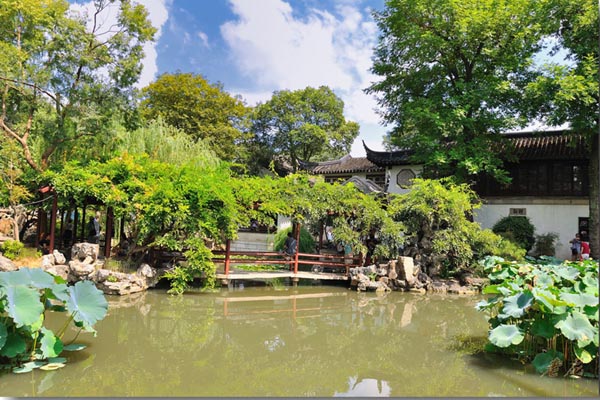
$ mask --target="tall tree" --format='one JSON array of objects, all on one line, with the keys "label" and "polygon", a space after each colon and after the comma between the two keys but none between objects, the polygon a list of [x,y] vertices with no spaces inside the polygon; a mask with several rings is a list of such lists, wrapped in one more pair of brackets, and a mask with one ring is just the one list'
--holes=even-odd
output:
[{"label": "tall tree", "polygon": [[256,141],[261,149],[271,151],[273,155],[280,155],[289,159],[295,172],[298,167],[298,160],[308,161],[334,157],[349,152],[354,139],[358,136],[359,126],[356,122],[346,121],[343,114],[344,104],[331,89],[325,86],[317,88],[308,87],[304,89],[293,91],[285,90],[275,92],[270,100],[257,106],[253,118],[252,128],[256,136]]},{"label": "tall tree", "polygon": [[[152,39],[156,29],[149,23],[147,9],[128,0],[94,0],[92,15],[75,15],[69,9],[69,3],[64,0],[3,0],[0,9],[0,93],[1,99],[0,132],[20,146],[24,158],[32,169],[39,171],[47,168],[53,156],[62,151],[67,153],[78,150],[77,143],[103,132],[104,123],[131,99],[130,90],[141,74],[142,45]],[[106,13],[116,15],[114,23],[106,22]]]},{"label": "tall tree", "polygon": [[532,0],[387,0],[383,11],[373,14],[381,32],[375,52],[372,72],[383,79],[372,84],[366,91],[377,95],[383,120],[391,126],[390,141],[397,146],[414,148],[416,162],[423,163],[426,171],[433,175],[454,175],[465,182],[483,171],[503,181],[508,178],[502,167],[502,155],[489,150],[502,140],[500,132],[526,125],[527,121],[523,112],[522,93],[531,76],[530,66],[532,57],[540,48],[542,33],[540,1]]},{"label": "tall tree", "polygon": [[160,117],[167,123],[183,131],[195,139],[201,139],[210,144],[213,150],[221,158],[228,161],[240,161],[240,157],[244,152],[240,150],[240,144],[244,143],[247,138],[247,131],[243,129],[244,119],[248,112],[241,99],[233,96],[223,90],[222,83],[211,84],[201,75],[190,73],[180,73],[170,74],[164,73],[142,90],[141,115],[149,121]]},{"label": "tall tree", "polygon": [[[600,103],[599,82],[600,76],[598,31],[600,27],[599,4],[596,0],[552,0],[547,3],[547,8],[550,31],[557,39],[553,52],[555,61],[542,65],[543,73],[534,83],[529,85],[526,100],[531,106],[531,116],[542,120],[549,125],[559,125],[568,124],[572,130],[585,136],[591,149],[590,168],[590,240],[592,257],[596,258],[600,257],[600,216],[599,133]],[[560,58],[561,53],[565,55],[565,60]]]}]

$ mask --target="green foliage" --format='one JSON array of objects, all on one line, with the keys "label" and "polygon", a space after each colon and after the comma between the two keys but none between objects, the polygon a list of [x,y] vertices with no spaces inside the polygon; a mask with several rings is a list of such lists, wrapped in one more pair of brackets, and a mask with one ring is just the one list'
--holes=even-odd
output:
[{"label": "green foliage", "polygon": [[535,235],[534,237],[535,228],[531,223],[528,217],[522,216],[507,216],[496,222],[492,228],[493,232],[498,234],[511,241],[528,251],[532,248],[535,241]]},{"label": "green foliage", "polygon": [[297,170],[299,160],[307,162],[320,159],[330,159],[348,153],[354,140],[358,136],[359,127],[357,123],[345,120],[343,113],[344,105],[331,89],[325,86],[321,86],[317,89],[310,87],[300,90],[293,91],[285,90],[275,92],[270,100],[263,104],[258,105],[252,118],[252,129],[256,136],[257,151],[284,156],[291,161],[293,169]]},{"label": "green foliage", "polygon": [[160,118],[170,125],[184,132],[194,140],[201,139],[210,145],[212,149],[221,159],[229,161],[240,161],[240,156],[244,155],[240,144],[247,139],[248,134],[244,130],[244,120],[248,112],[241,99],[232,96],[224,91],[222,83],[211,84],[200,75],[189,73],[180,73],[170,74],[164,73],[142,90],[142,101],[140,107],[141,114],[148,121]]},{"label": "green foliage", "polygon": [[5,257],[14,260],[20,256],[24,247],[24,245],[22,242],[13,240],[7,240],[0,246],[0,250]]},{"label": "green foliage", "polygon": [[557,357],[565,369],[569,370],[578,361],[584,364],[584,370],[597,375],[597,369],[592,362],[597,359],[599,340],[598,261],[564,262],[551,257],[543,257],[533,262],[509,262],[497,257],[491,257],[484,260],[485,269],[492,284],[484,288],[484,292],[493,296],[477,305],[478,309],[487,312],[491,329],[489,339],[495,350],[511,354],[517,354],[526,361],[531,361],[539,373],[547,373]]},{"label": "green foliage", "polygon": [[533,255],[538,257],[541,256],[555,256],[555,247],[557,242],[559,238],[558,234],[554,232],[549,232],[544,234],[539,235],[535,235],[535,242],[533,250]]},{"label": "green foliage", "polygon": [[372,72],[380,78],[368,88],[368,92],[378,95],[384,121],[391,125],[390,142],[394,145],[415,150],[415,162],[424,163],[426,176],[454,176],[464,183],[479,173],[486,172],[505,182],[508,178],[502,167],[501,137],[499,132],[526,125],[523,111],[527,105],[523,98],[524,87],[535,75],[530,70],[533,56],[539,50],[547,19],[543,2],[532,0],[516,0],[499,2],[495,0],[387,0],[383,10],[373,14],[381,33],[374,55]]},{"label": "green foliage", "polygon": [[117,133],[115,140],[116,154],[119,155],[125,152],[135,155],[147,155],[152,159],[169,164],[182,165],[189,164],[199,168],[216,167],[222,162],[204,141],[200,139],[196,140],[177,128],[169,126],[159,118],[133,131],[122,129]]},{"label": "green foliage", "polygon": [[[0,14],[0,75],[1,109],[11,111],[0,116],[0,131],[18,146],[23,161],[36,171],[46,170],[51,162],[60,163],[66,158],[76,158],[81,154],[88,155],[103,140],[110,140],[111,132],[106,127],[113,118],[127,113],[132,101],[131,90],[140,75],[144,44],[152,39],[156,30],[151,25],[145,8],[128,0],[92,2],[94,9],[88,15],[76,15],[66,0],[8,0],[3,2]],[[108,14],[112,15],[116,23],[111,27],[106,22]]]},{"label": "green foliage", "polygon": [[[299,253],[315,253],[315,241],[312,235],[308,230],[301,226],[298,248]],[[287,237],[287,233],[292,232],[292,227],[288,227],[279,231],[275,234],[274,241],[274,251],[282,251]]]},{"label": "green foliage", "polygon": [[488,231],[483,231],[477,223],[472,221],[468,218],[480,205],[474,192],[466,184],[455,184],[450,179],[430,180],[415,178],[410,192],[391,199],[388,211],[393,214],[395,219],[402,221],[406,228],[403,234],[422,251],[431,252],[436,256],[444,257],[446,270],[442,273],[450,273],[470,266],[476,258],[495,253],[495,245],[500,242],[500,238]]},{"label": "green foliage", "polygon": [[[39,269],[22,268],[13,272],[0,272],[0,312],[4,317],[0,323],[0,355],[11,367],[15,373],[28,372],[36,368],[47,369],[58,362],[56,358],[65,350],[69,351],[73,350],[73,346],[65,346],[62,340],[63,334],[72,321],[76,327],[94,333],[93,325],[106,316],[108,304],[101,291],[97,289],[91,281],[78,282],[73,286],[67,286],[63,280]],[[44,326],[46,311],[66,312],[67,320],[62,329],[56,333]],[[67,359],[61,358],[59,364],[63,364]]]}]

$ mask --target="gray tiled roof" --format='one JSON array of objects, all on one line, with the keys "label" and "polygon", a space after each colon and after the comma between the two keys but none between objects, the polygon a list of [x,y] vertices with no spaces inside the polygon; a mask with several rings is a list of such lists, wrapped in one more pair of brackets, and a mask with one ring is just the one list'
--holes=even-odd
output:
[{"label": "gray tiled roof", "polygon": [[384,172],[384,168],[378,166],[374,164],[365,157],[357,157],[355,158],[349,155],[348,155],[336,160],[312,163],[304,163],[300,166],[314,174],[343,174],[359,172]]}]

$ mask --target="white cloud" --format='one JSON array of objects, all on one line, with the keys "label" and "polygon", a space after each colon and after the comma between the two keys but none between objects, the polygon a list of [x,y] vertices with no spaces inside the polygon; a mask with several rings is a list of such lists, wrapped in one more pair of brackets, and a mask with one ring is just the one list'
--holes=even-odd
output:
[{"label": "white cloud", "polygon": [[356,121],[361,125],[361,134],[353,146],[353,152],[360,150],[364,156],[361,140],[368,136],[369,143],[380,142],[385,129],[378,125],[379,117],[375,111],[376,103],[373,97],[362,92],[377,78],[370,72],[372,51],[377,39],[377,27],[368,14],[362,12],[350,2],[339,2],[336,15],[324,10],[311,9],[303,19],[296,17],[290,4],[282,0],[262,0],[258,2],[242,0],[230,0],[231,8],[239,19],[224,23],[221,27],[221,33],[231,52],[231,59],[237,67],[257,88],[259,95],[253,95],[248,92],[242,94],[245,99],[257,98],[263,101],[269,99],[263,97],[265,93],[285,89],[295,90],[311,86],[316,87],[327,84],[345,102],[345,114],[348,119]]},{"label": "white cloud", "polygon": [[[152,25],[157,29],[154,42],[146,42],[143,47],[145,56],[142,62],[143,68],[139,79],[135,86],[140,88],[145,86],[155,79],[158,68],[156,63],[157,57],[156,45],[161,35],[163,26],[167,20],[169,15],[168,8],[171,4],[173,0],[137,0],[136,2],[145,6],[148,11],[148,17]],[[106,27],[116,24],[117,13],[115,7],[107,7],[99,17],[99,21]],[[70,10],[82,14],[93,15],[94,8],[93,1],[86,3],[75,3],[70,5]],[[91,19],[87,26],[91,28]]]},{"label": "white cloud", "polygon": [[201,31],[199,31],[198,33],[197,31],[197,36],[200,40],[204,47],[209,48],[209,43],[207,34]]}]

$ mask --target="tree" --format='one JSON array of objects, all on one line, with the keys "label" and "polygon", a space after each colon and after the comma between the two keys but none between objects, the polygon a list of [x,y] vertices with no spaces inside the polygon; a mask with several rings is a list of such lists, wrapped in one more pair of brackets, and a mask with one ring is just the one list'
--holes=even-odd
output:
[{"label": "tree", "polygon": [[211,84],[201,75],[190,73],[180,73],[170,74],[164,73],[142,90],[142,100],[140,106],[142,116],[148,121],[160,117],[165,122],[183,131],[195,139],[201,139],[210,144],[213,150],[221,159],[229,161],[239,161],[244,152],[240,152],[240,144],[244,143],[248,136],[244,129],[244,119],[248,111],[240,98],[232,96],[223,90],[223,85],[219,83]]},{"label": "tree", "polygon": [[540,39],[543,35],[540,3],[535,0],[388,0],[383,11],[374,13],[374,17],[381,31],[374,57],[372,72],[383,79],[372,84],[366,91],[377,95],[384,122],[391,125],[390,141],[397,146],[415,149],[415,162],[423,163],[427,174],[435,176],[453,175],[464,181],[468,181],[477,174],[484,172],[506,182],[507,174],[502,168],[502,154],[490,150],[502,143],[500,132],[522,126],[528,122],[523,112],[522,96],[525,85],[532,79],[530,67],[532,56],[541,48]]},{"label": "tree", "polygon": [[336,96],[331,89],[325,86],[321,86],[317,89],[310,87],[300,90],[293,91],[285,90],[275,92],[270,100],[257,106],[253,118],[252,130],[256,135],[256,141],[260,150],[267,150],[276,156],[285,156],[292,163],[293,172],[297,171],[299,159],[306,162],[339,156],[350,151],[351,146],[359,131],[359,125],[351,121],[346,121],[343,115],[344,102]]},{"label": "tree", "polygon": [[[73,154],[79,150],[77,143],[104,133],[105,122],[125,108],[131,97],[131,89],[141,73],[142,45],[152,39],[155,32],[149,21],[146,9],[127,0],[95,0],[93,15],[73,16],[69,9],[69,2],[62,0],[4,0],[0,9],[0,94],[1,98],[0,131],[20,146],[25,160],[36,172],[48,168],[53,155],[61,152]],[[103,23],[106,13],[116,14],[116,22],[109,26]]]},{"label": "tree", "polygon": [[591,148],[590,167],[590,240],[592,257],[596,258],[600,257],[600,205],[598,200],[600,195],[599,151],[599,127],[598,123],[600,98],[598,85],[599,61],[598,25],[599,17],[598,2],[591,0],[554,0],[549,2],[547,12],[551,16],[550,33],[554,33],[558,40],[554,48],[554,56],[561,50],[566,53],[566,59],[545,64],[542,68],[543,72],[535,81],[529,85],[526,99],[531,106],[531,116],[539,119],[549,125],[561,125],[568,123],[573,131],[585,135]]}]

